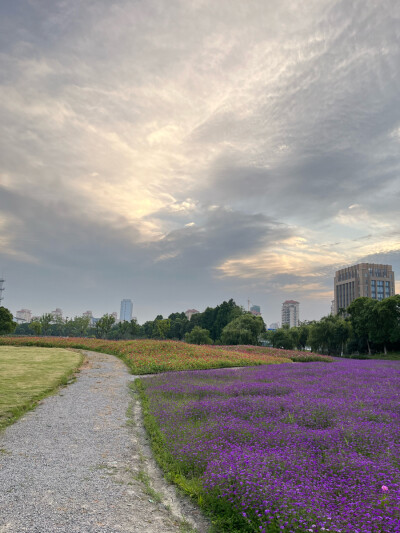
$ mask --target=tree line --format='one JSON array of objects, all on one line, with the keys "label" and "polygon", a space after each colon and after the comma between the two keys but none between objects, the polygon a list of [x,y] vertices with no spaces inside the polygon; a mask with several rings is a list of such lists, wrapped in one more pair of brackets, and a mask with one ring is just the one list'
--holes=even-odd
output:
[{"label": "tree line", "polygon": [[293,328],[283,327],[273,331],[267,331],[263,319],[247,312],[232,299],[223,302],[215,307],[207,307],[204,312],[192,315],[189,321],[184,312],[171,313],[166,319],[161,314],[151,321],[147,321],[141,325],[134,319],[129,322],[116,322],[112,315],[106,314],[98,320],[94,326],[90,327],[90,318],[81,315],[66,321],[49,313],[32,322],[18,325],[13,321],[12,315],[5,307],[0,307],[0,334],[65,336],[70,337],[92,337],[119,340],[124,340],[145,338],[180,340],[196,344],[259,344],[262,340],[276,348],[304,350],[308,348],[315,352],[332,355],[367,354],[400,350],[400,295],[396,295],[380,301],[365,297],[354,300],[347,309],[343,309],[336,315],[328,315],[317,321],[304,322]]},{"label": "tree line", "polygon": [[309,346],[313,352],[331,355],[372,354],[400,350],[400,295],[396,295],[380,301],[366,297],[357,298],[346,309],[342,309],[337,315],[329,315],[322,318],[318,321],[304,322],[299,327],[291,328],[281,328],[275,331],[268,332],[267,338],[273,347],[289,349],[304,349]]},{"label": "tree line", "polygon": [[[266,331],[265,324],[261,317],[256,317],[246,311],[231,299],[213,307],[207,307],[204,312],[195,314],[188,320],[184,312],[176,312],[171,314],[166,318],[159,314],[154,320],[144,322],[141,326],[136,320],[117,322],[112,315],[106,314],[99,319],[94,326],[90,326],[90,318],[86,316],[79,316],[66,320],[58,316],[54,316],[50,313],[43,314],[38,320],[18,325],[14,324],[12,331],[17,335],[31,335],[93,337],[114,340],[124,340],[144,338],[180,340],[197,344],[257,344],[260,335]],[[8,329],[5,333],[11,333]]]}]

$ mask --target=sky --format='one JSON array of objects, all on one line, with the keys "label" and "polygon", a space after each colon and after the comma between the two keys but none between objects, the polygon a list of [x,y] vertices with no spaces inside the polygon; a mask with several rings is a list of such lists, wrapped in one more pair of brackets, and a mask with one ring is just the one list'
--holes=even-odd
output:
[{"label": "sky", "polygon": [[90,309],[96,317],[119,310],[121,299],[130,297],[138,323],[192,308],[201,311],[231,298],[247,309],[248,303],[260,305],[266,324],[280,320],[282,302],[290,298],[300,302],[300,320],[318,319],[330,312],[335,270],[360,262],[390,263],[400,280],[400,3],[396,0],[81,0],[2,0],[0,4],[0,273],[6,279],[3,304],[13,312],[28,307],[36,316],[60,307],[69,318]]}]

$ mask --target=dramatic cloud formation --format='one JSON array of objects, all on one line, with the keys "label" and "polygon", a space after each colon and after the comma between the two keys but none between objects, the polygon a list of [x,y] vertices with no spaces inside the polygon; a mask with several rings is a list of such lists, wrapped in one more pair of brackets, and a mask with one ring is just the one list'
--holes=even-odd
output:
[{"label": "dramatic cloud formation", "polygon": [[3,0],[0,9],[0,269],[7,279],[5,304],[14,312],[24,306],[39,314],[59,306],[71,316],[91,308],[96,316],[118,309],[121,298],[132,297],[139,322],[194,307],[200,310],[230,297],[245,306],[248,298],[261,306],[266,322],[279,320],[281,302],[289,297],[301,301],[301,319],[318,318],[330,311],[334,270],[341,266],[365,260],[390,263],[400,277],[400,231],[398,218],[400,155],[400,6],[396,0],[363,0],[253,1],[115,0]]}]

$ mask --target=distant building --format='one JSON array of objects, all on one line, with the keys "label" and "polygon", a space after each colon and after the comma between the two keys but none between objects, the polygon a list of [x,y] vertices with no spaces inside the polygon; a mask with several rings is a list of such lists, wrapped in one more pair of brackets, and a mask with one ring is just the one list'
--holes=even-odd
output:
[{"label": "distant building", "polygon": [[62,320],[63,313],[61,309],[59,308],[57,308],[53,311],[51,311],[52,316],[53,314],[53,319],[61,318]]},{"label": "distant building", "polygon": [[132,319],[133,304],[131,299],[124,299],[121,301],[120,314],[120,321],[126,321],[130,322]]},{"label": "distant building", "polygon": [[30,323],[32,319],[32,314],[31,310],[26,309],[22,309],[16,312],[16,321],[20,323]]},{"label": "distant building", "polygon": [[88,311],[83,312],[82,316],[87,318],[92,319],[93,315],[92,311],[90,310],[86,310]]},{"label": "distant building", "polygon": [[271,323],[268,328],[268,330],[275,330],[279,329],[279,323]]},{"label": "distant building", "polygon": [[260,306],[256,305],[252,305],[250,308],[250,313],[251,313],[255,316],[261,316],[261,311]]},{"label": "distant building", "polygon": [[339,270],[335,273],[334,284],[334,314],[338,313],[340,309],[346,309],[352,301],[359,297],[369,297],[377,300],[381,300],[394,295],[395,285],[394,273],[391,265],[387,265],[366,263],[361,263]]},{"label": "distant building", "polygon": [[299,302],[292,300],[286,300],[282,305],[282,326],[287,325],[291,328],[292,327],[297,327],[299,324]]},{"label": "distant building", "polygon": [[199,312],[199,311],[195,309],[188,309],[185,313],[186,316],[188,320],[190,320],[192,315],[200,313]]},{"label": "distant building", "polygon": [[116,323],[118,320],[118,316],[117,312],[112,312],[110,316],[114,317]]}]

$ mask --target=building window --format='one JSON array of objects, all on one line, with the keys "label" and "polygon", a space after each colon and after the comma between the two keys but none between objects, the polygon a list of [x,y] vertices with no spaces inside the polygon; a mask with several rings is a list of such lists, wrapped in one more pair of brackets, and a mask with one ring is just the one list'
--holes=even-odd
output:
[{"label": "building window", "polygon": [[390,283],[389,281],[385,281],[385,297],[389,297],[390,295]]},{"label": "building window", "polygon": [[377,295],[376,294],[376,282],[375,280],[371,280],[371,297],[375,299],[376,299]]}]

